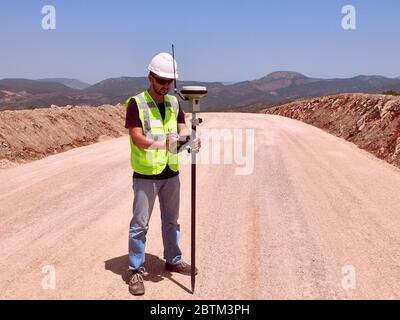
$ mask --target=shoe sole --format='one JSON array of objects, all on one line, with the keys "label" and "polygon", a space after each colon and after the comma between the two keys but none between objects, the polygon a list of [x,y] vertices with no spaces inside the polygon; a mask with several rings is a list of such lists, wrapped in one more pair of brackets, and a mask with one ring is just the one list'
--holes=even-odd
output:
[{"label": "shoe sole", "polygon": [[[171,272],[178,273],[183,275],[190,276],[191,274],[191,272],[186,273],[186,272],[184,273],[176,270],[166,269],[168,268],[164,269],[169,272]],[[196,270],[195,275],[198,275],[198,271],[197,272]]]},{"label": "shoe sole", "polygon": [[133,291],[129,290],[130,293],[135,296],[140,296],[145,294],[145,292],[143,291],[135,292],[131,292]]}]

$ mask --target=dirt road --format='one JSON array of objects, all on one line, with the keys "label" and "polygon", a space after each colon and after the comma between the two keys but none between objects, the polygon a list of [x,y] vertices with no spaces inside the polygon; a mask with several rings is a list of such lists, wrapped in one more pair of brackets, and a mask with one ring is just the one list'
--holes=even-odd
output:
[{"label": "dirt road", "polygon": [[[243,140],[255,149],[254,167],[250,175],[237,175],[243,164],[206,164],[205,157],[198,160],[198,218],[197,257],[199,272],[194,296],[190,294],[190,277],[165,272],[163,268],[159,208],[155,206],[149,230],[146,263],[150,275],[146,284],[146,296],[132,297],[125,283],[127,260],[128,229],[133,198],[127,136],[72,150],[21,166],[0,171],[0,275],[1,299],[243,299],[360,299],[400,298],[400,171],[349,143],[301,122],[277,116],[257,114],[203,114],[205,122],[201,127],[201,134],[211,128],[225,128],[227,136],[234,128],[245,129],[254,129],[254,142]],[[181,168],[181,245],[186,258],[190,262],[190,167],[183,158]],[[211,144],[203,140],[202,155],[211,150]],[[229,136],[223,150],[229,150]]]}]

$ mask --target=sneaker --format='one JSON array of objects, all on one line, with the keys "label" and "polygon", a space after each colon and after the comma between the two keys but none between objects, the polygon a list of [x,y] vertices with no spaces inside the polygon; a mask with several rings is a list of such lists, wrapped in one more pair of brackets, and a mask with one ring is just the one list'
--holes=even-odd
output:
[{"label": "sneaker", "polygon": [[145,272],[144,268],[140,268],[137,270],[131,270],[130,273],[131,271],[129,282],[129,290],[132,295],[143,295],[145,292],[143,277],[147,275],[146,270]]},{"label": "sneaker", "polygon": [[[181,261],[181,262],[177,264],[173,264],[166,262],[165,267],[167,271],[180,273],[186,275],[191,275],[191,266],[183,261]],[[195,275],[199,274],[198,273],[198,269],[196,267],[195,269]]]}]

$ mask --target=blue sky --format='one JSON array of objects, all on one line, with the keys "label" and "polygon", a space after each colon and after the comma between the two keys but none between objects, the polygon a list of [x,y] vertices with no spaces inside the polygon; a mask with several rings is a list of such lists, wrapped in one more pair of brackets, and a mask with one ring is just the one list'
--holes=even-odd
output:
[{"label": "blue sky", "polygon": [[[400,18],[400,0],[345,0],[247,0],[160,1],[116,0],[112,1],[76,0],[0,0],[0,79],[14,77],[36,79],[46,77],[70,77],[93,83],[110,77],[129,76],[146,76],[146,68],[153,55],[165,51],[169,53],[174,42],[181,79],[201,81],[237,81],[257,79],[271,72],[282,70],[296,71],[311,77],[330,78],[343,78],[363,74],[375,74],[389,77],[400,76]],[[41,26],[43,16],[41,12],[43,5],[53,5],[56,9],[56,30],[43,30]],[[341,25],[343,15],[341,11],[344,5],[353,5],[356,9],[356,30],[344,30]]]}]

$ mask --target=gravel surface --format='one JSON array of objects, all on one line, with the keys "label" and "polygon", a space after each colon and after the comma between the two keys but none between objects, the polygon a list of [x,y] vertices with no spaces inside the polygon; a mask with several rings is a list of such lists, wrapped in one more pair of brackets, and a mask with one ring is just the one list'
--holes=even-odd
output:
[{"label": "gravel surface", "polygon": [[[400,299],[400,204],[399,200],[400,171],[350,143],[300,121],[274,115],[232,114],[204,114],[200,134],[211,128],[225,128],[227,134],[235,129],[254,129],[254,144],[246,140],[254,149],[254,169],[250,175],[237,175],[243,164],[206,164],[206,153],[211,150],[211,143],[204,140],[198,166],[197,221],[197,265],[199,269],[194,296],[190,292],[190,277],[166,272],[163,268],[159,206],[155,206],[148,235],[146,266],[150,274],[145,283],[146,295],[139,297],[130,296],[126,282],[128,231],[133,197],[128,140],[126,136],[74,149],[33,162],[0,171],[0,255],[0,299],[369,299]],[[186,260],[190,263],[190,165],[183,154],[181,169],[181,244]],[[229,150],[229,135],[222,151]],[[48,281],[54,272],[56,282]]]}]

